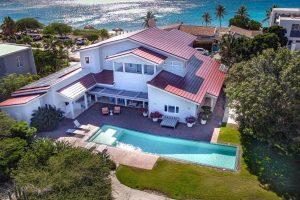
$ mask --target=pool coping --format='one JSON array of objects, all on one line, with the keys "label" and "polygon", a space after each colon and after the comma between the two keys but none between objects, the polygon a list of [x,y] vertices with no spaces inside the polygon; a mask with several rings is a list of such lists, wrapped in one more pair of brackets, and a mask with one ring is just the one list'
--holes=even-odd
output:
[{"label": "pool coping", "polygon": [[[236,152],[236,157],[234,167],[234,169],[232,169],[224,167],[220,167],[207,164],[199,163],[194,162],[181,159],[172,158],[170,157],[164,156],[157,154],[146,152],[142,152],[142,153],[159,156],[159,157],[164,158],[170,160],[178,161],[180,162],[187,163],[209,167],[225,171],[230,171],[235,172],[239,171],[240,151],[240,146],[238,145],[227,143],[229,144],[221,143],[214,143],[203,141],[194,140],[178,138],[179,137],[174,137],[162,136],[154,135],[148,132],[144,132],[142,133],[158,137],[171,138],[181,140],[185,140],[195,142],[205,143],[208,144],[222,146],[230,147],[234,147],[237,149]],[[107,144],[90,141],[88,141],[90,138],[100,130],[102,126],[106,125],[118,128],[126,129],[127,130],[132,130],[130,129],[116,126],[114,125],[107,124],[103,124],[95,131],[94,131],[81,139],[86,138],[84,141],[88,142],[92,142],[98,144],[106,145],[108,146],[117,148],[117,147],[110,145]],[[140,132],[137,130],[131,129],[136,132]],[[132,150],[132,151],[136,152],[140,152],[138,151]]]}]

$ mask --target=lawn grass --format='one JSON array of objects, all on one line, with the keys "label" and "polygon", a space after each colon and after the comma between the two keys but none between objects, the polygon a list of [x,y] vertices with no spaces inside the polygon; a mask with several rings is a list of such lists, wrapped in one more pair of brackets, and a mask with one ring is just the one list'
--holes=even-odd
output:
[{"label": "lawn grass", "polygon": [[[120,166],[117,171],[117,176],[120,182],[132,188],[143,190],[152,190],[160,192],[172,198],[179,199],[189,199],[222,200],[226,199],[237,200],[245,199],[252,200],[272,199],[273,200],[280,199],[275,193],[266,190],[261,187],[257,177],[249,173],[247,166],[241,157],[241,172],[236,172],[224,171],[217,169],[196,165],[177,162],[163,159],[159,159],[153,170],[143,170],[125,166]],[[239,145],[239,133],[234,126],[221,127],[221,132],[219,142],[235,144]]]}]

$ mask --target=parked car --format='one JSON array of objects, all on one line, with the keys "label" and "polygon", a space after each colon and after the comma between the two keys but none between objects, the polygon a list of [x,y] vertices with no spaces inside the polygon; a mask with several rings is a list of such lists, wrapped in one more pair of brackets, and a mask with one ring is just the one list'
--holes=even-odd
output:
[{"label": "parked car", "polygon": [[200,53],[204,55],[209,56],[209,51],[205,50],[207,49],[202,48],[198,47],[200,48],[195,48],[196,50],[200,52]]},{"label": "parked car", "polygon": [[32,40],[34,41],[38,41],[42,40],[42,36],[40,35],[32,35]]}]

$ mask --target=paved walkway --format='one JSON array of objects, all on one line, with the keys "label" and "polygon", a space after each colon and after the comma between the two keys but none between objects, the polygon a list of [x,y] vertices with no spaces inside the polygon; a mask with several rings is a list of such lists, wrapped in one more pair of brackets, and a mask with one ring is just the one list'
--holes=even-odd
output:
[{"label": "paved walkway", "polygon": [[159,157],[160,156],[150,154],[146,154],[141,152],[129,151],[114,147],[107,147],[107,151],[110,156],[111,159],[116,163],[125,165],[129,166],[143,169],[152,170],[155,164]]},{"label": "paved walkway", "polygon": [[112,184],[112,194],[114,199],[119,200],[173,200],[169,198],[168,198],[164,196],[148,192],[137,190],[130,188],[120,183],[119,181],[114,174],[113,174],[111,178]]},{"label": "paved walkway", "polygon": [[213,134],[210,142],[213,143],[217,143],[220,131],[220,128],[215,128],[213,132]]}]

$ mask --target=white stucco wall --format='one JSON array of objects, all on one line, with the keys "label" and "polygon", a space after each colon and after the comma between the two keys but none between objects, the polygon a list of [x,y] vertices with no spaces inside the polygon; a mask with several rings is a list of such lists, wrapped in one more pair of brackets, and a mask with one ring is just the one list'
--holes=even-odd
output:
[{"label": "white stucco wall", "polygon": [[[185,124],[185,118],[191,116],[197,117],[197,105],[189,101],[177,96],[168,93],[160,90],[151,86],[148,86],[149,107],[149,112],[153,112],[158,111],[164,115],[172,116],[180,118],[180,122],[184,122]],[[164,111],[164,107],[165,105],[176,106],[180,107],[179,108],[179,113],[172,113],[166,112]]]},{"label": "white stucco wall", "polygon": [[26,104],[17,106],[2,107],[1,110],[5,112],[10,116],[15,119],[19,121],[23,120],[24,121],[28,121],[26,122],[30,123],[31,119],[32,112],[38,108],[41,104],[40,103],[40,98],[38,98]]},{"label": "white stucco wall", "polygon": [[[115,88],[127,90],[147,92],[147,82],[151,80],[155,75],[156,77],[156,72],[152,75],[142,74],[123,72],[114,71],[114,76]],[[129,55],[130,56],[123,57],[117,58],[119,59],[114,59],[113,62],[128,63],[141,64],[143,69],[143,65],[147,64],[148,65],[154,65],[154,64],[145,60],[135,56]]]},{"label": "white stucco wall", "polygon": [[[101,72],[103,68],[100,67],[102,66],[100,62],[101,61],[100,56],[100,48],[96,48],[94,49],[89,49],[80,52],[80,60],[82,68],[89,69],[92,73],[96,73]],[[86,64],[85,59],[85,57],[89,57],[90,64]]]}]

